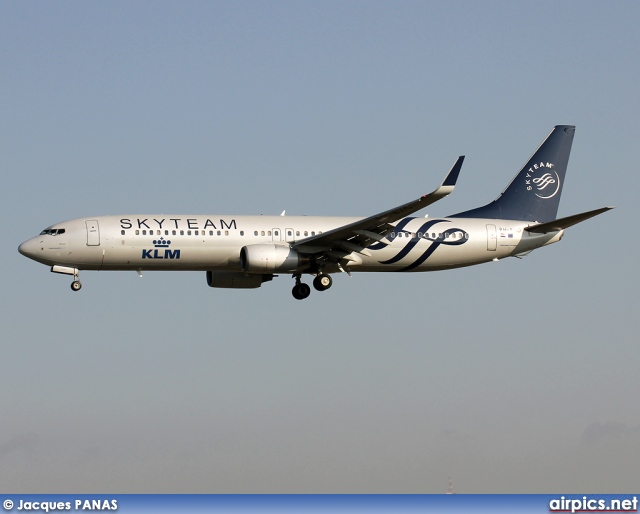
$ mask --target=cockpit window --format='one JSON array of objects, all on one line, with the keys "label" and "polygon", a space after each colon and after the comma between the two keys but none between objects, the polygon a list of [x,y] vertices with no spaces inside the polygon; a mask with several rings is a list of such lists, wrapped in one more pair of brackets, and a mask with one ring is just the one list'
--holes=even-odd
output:
[{"label": "cockpit window", "polygon": [[41,232],[40,235],[54,235],[52,236],[63,234],[64,234],[66,229],[62,228],[60,229],[46,229]]}]

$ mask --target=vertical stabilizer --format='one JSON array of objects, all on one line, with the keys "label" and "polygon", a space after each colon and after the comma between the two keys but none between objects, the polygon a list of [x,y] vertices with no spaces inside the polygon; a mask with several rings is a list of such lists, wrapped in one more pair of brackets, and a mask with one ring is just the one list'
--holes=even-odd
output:
[{"label": "vertical stabilizer", "polygon": [[567,125],[557,125],[551,132],[537,150],[498,198],[485,206],[456,214],[450,217],[482,218],[519,220],[543,223],[555,220],[557,215],[558,208],[575,130],[575,126]]}]

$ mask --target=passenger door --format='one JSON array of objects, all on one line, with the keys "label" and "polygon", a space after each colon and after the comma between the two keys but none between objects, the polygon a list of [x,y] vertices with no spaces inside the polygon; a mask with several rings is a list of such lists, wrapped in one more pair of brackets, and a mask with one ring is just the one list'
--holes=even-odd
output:
[{"label": "passenger door", "polygon": [[87,240],[87,246],[100,246],[100,235],[98,221],[96,220],[86,220]]},{"label": "passenger door", "polygon": [[492,224],[486,224],[487,232],[487,251],[496,251],[497,247],[497,235],[496,226]]}]

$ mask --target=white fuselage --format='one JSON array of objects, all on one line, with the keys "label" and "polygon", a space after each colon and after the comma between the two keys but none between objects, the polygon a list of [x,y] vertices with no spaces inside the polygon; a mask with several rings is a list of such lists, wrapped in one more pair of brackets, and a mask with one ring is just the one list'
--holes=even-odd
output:
[{"label": "white fuselage", "polygon": [[[80,270],[166,270],[241,271],[240,252],[243,246],[261,244],[289,245],[361,219],[349,217],[282,216],[128,215],[81,218],[56,224],[20,245],[20,251],[31,258],[46,265],[71,267]],[[429,271],[468,266],[524,253],[559,240],[563,231],[540,234],[524,231],[530,222],[488,219],[407,217],[393,224],[397,229],[362,253],[354,252],[347,257],[345,267],[350,271],[372,272],[387,271]]]}]

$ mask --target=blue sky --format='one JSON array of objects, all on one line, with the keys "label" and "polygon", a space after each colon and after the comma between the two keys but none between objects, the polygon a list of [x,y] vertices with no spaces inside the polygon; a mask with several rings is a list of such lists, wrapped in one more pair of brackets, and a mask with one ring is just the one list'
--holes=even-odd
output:
[{"label": "blue sky", "polygon": [[[637,250],[629,221],[638,218],[639,107],[638,6],[637,2],[29,2],[2,2],[0,21],[0,151],[3,181],[1,210],[5,225],[2,276],[3,371],[1,375],[0,484],[14,492],[337,493],[436,493],[446,491],[449,475],[460,493],[617,492],[637,489],[640,448]],[[291,280],[284,275],[256,291],[209,290],[203,273],[83,273],[83,291],[72,294],[67,279],[19,255],[16,246],[52,223],[75,217],[127,213],[257,214],[371,215],[434,189],[459,154],[467,155],[455,194],[426,209],[430,215],[449,215],[493,200],[556,123],[577,125],[560,217],[612,204],[618,209],[568,230],[563,241],[518,260],[432,274],[337,276],[332,290],[298,303],[290,297]]]}]

